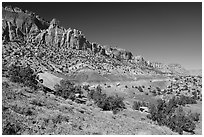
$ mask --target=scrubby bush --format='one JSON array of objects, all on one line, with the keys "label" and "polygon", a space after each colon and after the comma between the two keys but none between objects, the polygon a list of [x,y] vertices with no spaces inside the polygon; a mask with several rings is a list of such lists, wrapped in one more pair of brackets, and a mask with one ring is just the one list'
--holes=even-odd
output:
[{"label": "scrubby bush", "polygon": [[124,100],[123,98],[116,95],[114,96],[107,96],[106,94],[102,93],[102,90],[100,86],[99,86],[95,89],[97,90],[93,90],[89,91],[88,96],[88,98],[93,100],[96,105],[100,108],[102,108],[102,110],[107,111],[112,111],[116,114],[119,111],[123,110],[125,107],[125,105],[123,101]]},{"label": "scrubby bush", "polygon": [[106,94],[102,93],[102,89],[101,86],[96,86],[98,87],[94,90],[90,90],[88,93],[88,98],[94,100],[95,102],[99,102],[101,100],[105,100],[106,96],[107,98]]},{"label": "scrubby bush", "polygon": [[198,113],[189,113],[188,115],[191,120],[194,121],[198,122],[199,120],[199,118],[200,114]]},{"label": "scrubby bush", "polygon": [[165,88],[163,91],[163,93],[164,95],[167,91]]},{"label": "scrubby bush", "polygon": [[9,87],[9,83],[5,81],[3,82],[2,83],[2,89],[8,89]]},{"label": "scrubby bush", "polygon": [[178,134],[183,134],[183,131],[192,132],[194,132],[195,126],[195,122],[199,120],[199,114],[195,114],[189,113],[187,116],[183,110],[182,105],[179,105],[180,98],[176,97],[174,97],[167,102],[163,100],[159,99],[157,104],[156,106],[152,104],[149,107],[150,113],[147,117],[152,120],[157,122],[160,125],[165,125],[167,126],[174,131],[180,133]]},{"label": "scrubby bush", "polygon": [[125,108],[125,105],[123,101],[123,98],[116,95],[117,96],[110,96],[105,99],[105,104],[104,102],[103,110],[110,110],[117,111],[118,110],[119,111]]},{"label": "scrubby bush", "polygon": [[40,98],[36,98],[30,101],[32,102],[30,104],[38,106],[42,107],[40,106],[45,106],[46,105],[44,100],[43,100]]},{"label": "scrubby bush", "polygon": [[158,95],[157,94],[156,90],[155,89],[150,92],[154,95],[152,96],[154,96]]},{"label": "scrubby bush", "polygon": [[65,122],[69,122],[69,117],[61,114],[59,114],[56,116],[51,118],[51,122],[52,120],[53,124],[57,124],[60,123],[60,124],[64,121]]},{"label": "scrubby bush", "polygon": [[74,83],[73,83],[68,80],[61,80],[60,83],[60,85],[58,84],[54,86],[55,91],[54,92],[55,95],[60,96],[66,99],[71,99],[73,102],[76,98],[76,95],[74,94],[79,93],[81,94],[82,92],[80,87],[74,85]]},{"label": "scrubby bush", "polygon": [[84,84],[83,89],[88,91],[90,86],[89,85],[85,85]]},{"label": "scrubby bush", "polygon": [[188,104],[197,104],[197,102],[195,98],[194,97],[184,96],[186,95],[182,95],[177,99],[177,103],[180,105],[186,106],[184,105]]},{"label": "scrubby bush", "polygon": [[134,101],[133,104],[133,109],[135,110],[139,110],[140,106],[141,106],[140,102],[136,101]]},{"label": "scrubby bush", "polygon": [[182,106],[179,106],[176,110],[174,114],[169,118],[168,125],[172,130],[178,132],[179,134],[183,134],[183,131],[189,132],[193,132],[193,131],[195,128],[195,124],[191,118],[188,117],[190,116],[187,116],[183,110]]},{"label": "scrubby bush", "polygon": [[133,103],[133,107],[132,105],[133,110],[139,110],[140,107],[147,107],[148,105],[149,104],[143,101],[134,101]]},{"label": "scrubby bush", "polygon": [[159,92],[161,92],[161,89],[158,87],[156,87],[156,90]]},{"label": "scrubby bush", "polygon": [[12,82],[21,83],[25,85],[26,86],[36,89],[38,88],[38,83],[36,79],[37,76],[36,75],[32,69],[28,66],[26,67],[14,65],[11,65],[8,69],[8,73],[9,77]]},{"label": "scrubby bush", "polygon": [[36,111],[34,107],[25,106],[15,105],[16,106],[12,106],[12,109],[17,113],[27,116],[31,116],[36,114]]},{"label": "scrubby bush", "polygon": [[4,126],[3,127],[3,133],[1,134],[6,135],[20,135],[20,132],[18,132],[22,129],[21,124],[17,123],[13,123],[9,122]]},{"label": "scrubby bush", "polygon": [[[193,91],[195,92],[192,92],[193,96],[192,98],[195,100],[199,99],[198,98],[198,94],[197,91]],[[198,91],[199,91],[199,90],[198,89]]]},{"label": "scrubby bush", "polygon": [[150,104],[148,107],[149,109],[149,113],[151,113],[147,115],[147,118],[152,119],[150,120],[156,121],[157,119],[156,115],[157,117],[157,109],[155,105],[154,104]]},{"label": "scrubby bush", "polygon": [[141,92],[144,92],[142,87],[140,85],[137,89]]}]

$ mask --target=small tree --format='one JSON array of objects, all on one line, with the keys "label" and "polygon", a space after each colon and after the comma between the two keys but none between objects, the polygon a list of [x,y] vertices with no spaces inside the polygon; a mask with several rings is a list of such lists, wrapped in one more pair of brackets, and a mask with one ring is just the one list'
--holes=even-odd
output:
[{"label": "small tree", "polygon": [[117,112],[122,110],[125,109],[125,105],[123,101],[124,99],[125,98],[120,97],[116,95],[117,96],[107,96],[106,94],[102,93],[102,90],[100,86],[99,86],[95,89],[97,90],[93,90],[89,91],[88,96],[88,98],[94,100],[94,103],[100,108],[101,108],[106,111],[111,110],[116,114]]},{"label": "small tree", "polygon": [[138,90],[141,92],[143,92],[143,88],[140,86],[139,85]]},{"label": "small tree", "polygon": [[55,85],[54,90],[55,88],[54,94],[58,96],[60,96],[66,99],[71,99],[73,102],[76,98],[75,94],[78,93],[82,93],[81,88],[79,86],[75,86],[74,83],[73,83],[68,80],[61,80],[60,82],[60,86],[59,84]]},{"label": "small tree", "polygon": [[38,84],[37,79],[36,81],[37,76],[32,69],[28,66],[25,67],[21,66],[14,65],[12,64],[9,68],[8,73],[9,77],[12,82],[21,83],[25,85],[26,86],[36,89],[38,88]]},{"label": "small tree", "polygon": [[183,134],[183,131],[192,132],[194,132],[195,126],[195,125],[194,121],[198,121],[199,119],[199,115],[197,114],[193,114],[189,113],[187,116],[183,110],[183,109],[182,105],[179,105],[180,98],[173,97],[173,98],[168,101],[170,102],[166,102],[163,100],[158,100],[158,102],[156,106],[153,105],[153,104],[149,106],[150,114],[146,117],[152,120],[157,122],[160,125],[165,125],[172,129],[174,131],[180,133],[178,134]]},{"label": "small tree", "polygon": [[134,101],[133,104],[133,109],[135,110],[139,110],[139,109],[141,105],[139,101]]}]

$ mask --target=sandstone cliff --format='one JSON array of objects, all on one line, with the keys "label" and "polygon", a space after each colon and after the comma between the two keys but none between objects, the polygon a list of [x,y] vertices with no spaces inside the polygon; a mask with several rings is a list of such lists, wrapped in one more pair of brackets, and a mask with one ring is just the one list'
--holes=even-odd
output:
[{"label": "sandstone cliff", "polygon": [[2,28],[3,50],[3,63],[6,67],[11,63],[17,62],[21,64],[28,64],[38,71],[42,71],[46,70],[55,71],[62,73],[66,73],[75,72],[84,67],[88,67],[89,69],[96,70],[100,73],[111,73],[117,70],[118,73],[129,73],[134,75],[141,74],[170,74],[177,73],[182,74],[187,72],[181,66],[175,65],[168,65],[147,61],[141,56],[135,56],[129,51],[122,49],[120,49],[105,45],[101,45],[95,42],[89,42],[86,38],[84,34],[80,31],[76,29],[68,28],[61,27],[57,19],[52,19],[50,22],[46,21],[38,15],[32,12],[22,10],[18,8],[6,7],[2,9]]}]

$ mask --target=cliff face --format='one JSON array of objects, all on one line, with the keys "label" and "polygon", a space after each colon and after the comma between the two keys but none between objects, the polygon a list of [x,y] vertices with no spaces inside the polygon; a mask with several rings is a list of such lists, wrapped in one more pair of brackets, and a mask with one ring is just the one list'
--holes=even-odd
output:
[{"label": "cliff face", "polygon": [[132,53],[127,51],[120,51],[116,49],[111,49],[113,48],[108,49],[97,43],[92,43],[87,40],[85,36],[81,31],[74,29],[68,28],[70,29],[66,29],[60,26],[59,26],[58,22],[55,18],[49,23],[44,20],[34,13],[30,13],[17,8],[8,7],[4,7],[2,12],[3,16],[3,25],[2,23],[3,29],[2,27],[3,32],[2,37],[3,37],[3,41],[21,41],[23,40],[27,42],[36,43],[41,44],[39,43],[44,43],[47,45],[55,45],[59,47],[72,48],[72,49],[83,50],[89,50],[96,54],[97,53],[102,54],[100,55],[105,55],[119,59],[122,59],[127,60],[132,59]]},{"label": "cliff face", "polygon": [[[12,59],[17,60],[24,60],[24,62],[28,62],[34,59],[38,65],[43,64],[44,67],[53,70],[60,69],[65,72],[68,72],[69,68],[78,63],[72,58],[77,58],[77,56],[84,56],[80,59],[79,63],[89,63],[92,68],[99,69],[110,71],[110,68],[115,69],[119,68],[114,65],[119,63],[120,69],[122,66],[124,71],[131,69],[136,69],[135,71],[143,69],[145,75],[146,73],[145,68],[152,71],[147,73],[158,73],[158,69],[161,73],[168,73],[177,72],[171,67],[167,66],[163,64],[154,63],[149,61],[145,61],[143,57],[139,56],[135,56],[129,51],[99,44],[94,42],[89,42],[86,38],[84,34],[79,30],[70,28],[66,29],[60,26],[58,21],[55,19],[53,19],[49,22],[46,21],[38,15],[32,12],[22,10],[18,8],[6,7],[2,9],[2,28],[3,50],[3,57],[9,59],[13,50],[16,51],[12,55],[15,55],[17,51],[21,54],[25,51],[25,55],[20,55],[20,58],[12,57]],[[97,60],[103,60],[100,64],[100,62],[94,64],[93,62]],[[8,45],[12,45],[12,50],[9,50]],[[104,68],[104,66],[109,66],[108,68]],[[45,59],[47,62],[42,63]],[[17,46],[17,50],[13,49]],[[29,52],[26,51],[29,47]],[[87,57],[87,60],[82,60]],[[33,58],[27,58],[31,56]],[[6,62],[2,63],[6,65]],[[10,55],[7,56],[8,52]],[[155,68],[157,71],[154,71]],[[28,55],[28,53],[32,55]],[[70,56],[72,59],[71,61]],[[105,64],[103,63],[108,62]]]},{"label": "cliff face", "polygon": [[2,8],[2,19],[3,17],[2,24],[2,33],[3,41],[14,41],[23,40],[27,40],[30,35],[37,33],[39,33],[41,30],[46,29],[49,27],[49,23],[40,18],[39,16],[34,14],[27,11],[24,11],[18,8],[6,7],[4,8]]}]

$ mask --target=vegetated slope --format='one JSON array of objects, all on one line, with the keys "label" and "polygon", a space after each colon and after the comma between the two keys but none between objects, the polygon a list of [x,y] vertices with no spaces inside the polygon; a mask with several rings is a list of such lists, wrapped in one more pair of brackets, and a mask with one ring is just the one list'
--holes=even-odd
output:
[{"label": "vegetated slope", "polygon": [[[129,94],[129,97],[125,96],[125,101],[119,96],[109,96],[103,93],[98,86],[94,89],[86,85],[79,87],[78,85],[74,85],[68,81],[60,81],[60,86],[56,86],[53,91],[38,87],[34,76],[36,75],[28,68],[18,68],[10,69],[8,78],[3,78],[2,88],[3,110],[3,134],[158,134],[176,134],[164,126],[170,127],[174,131],[178,132],[182,135],[184,129],[184,134],[188,133],[199,134],[201,133],[201,125],[198,114],[187,113],[182,110],[177,114],[172,110],[170,114],[169,111],[172,108],[176,109],[187,104],[195,104],[198,100],[202,100],[202,94],[201,89],[193,90],[196,87],[202,87],[201,77],[182,77],[171,84],[172,88],[168,88],[164,90],[159,88],[157,83],[154,87],[154,84],[148,87],[147,85],[139,86],[128,85],[128,86],[117,84],[118,89],[130,89],[129,87],[136,88],[135,93],[132,95],[126,90],[122,92]],[[139,98],[135,100],[142,100],[149,104],[153,106],[154,102],[157,104],[157,109],[151,110],[149,116],[133,109],[138,110],[138,107],[132,107],[130,102],[127,100],[134,98],[134,96]],[[187,86],[187,90],[191,91],[187,97],[183,95],[187,95],[185,91],[179,92],[175,91],[171,91],[174,86],[178,86],[180,91],[182,88],[192,83],[194,84],[189,87]],[[157,95],[163,95],[164,99],[157,103],[155,101]],[[174,96],[169,102],[166,97]],[[174,118],[171,117],[174,117],[180,121],[175,123]],[[198,130],[194,130],[197,124],[199,124]],[[10,82],[10,80],[18,82],[16,83]],[[177,93],[176,97],[175,97],[173,92]],[[139,84],[140,81],[133,81]],[[152,122],[149,118],[157,122]],[[148,88],[149,92],[144,91]],[[152,89],[156,87],[157,91]],[[26,71],[28,75],[24,75]],[[181,121],[183,117],[185,121]],[[165,121],[169,121],[167,125]],[[159,126],[155,124],[159,122]],[[182,94],[181,97],[177,95]],[[164,114],[160,112],[165,112]]]},{"label": "vegetated slope", "polygon": [[[166,127],[155,125],[156,122],[162,122],[167,120],[171,115],[167,116],[161,121],[157,115],[160,114],[161,110],[155,111],[156,118],[154,123],[144,115],[139,112],[132,109],[128,99],[132,101],[139,100],[156,102],[156,99],[162,96],[166,99],[171,98],[173,95],[180,96],[180,91],[184,90],[186,95],[190,96],[194,93],[193,97],[182,97],[193,100],[196,104],[196,99],[202,101],[200,88],[202,88],[201,77],[185,77],[178,76],[177,83],[174,83],[166,89],[162,91],[159,87],[154,88],[147,85],[122,85],[122,81],[130,84],[139,81],[133,81],[138,79],[145,83],[153,83],[153,78],[165,79],[166,75],[170,76],[187,74],[187,71],[177,64],[167,65],[161,63],[146,61],[142,56],[135,56],[130,52],[126,50],[90,42],[84,36],[81,31],[74,29],[66,29],[60,26],[56,18],[49,22],[44,20],[34,13],[17,8],[5,7],[2,12],[3,16],[2,35],[3,42],[2,47],[2,53],[3,79],[4,79],[2,91],[3,107],[3,134],[176,134]],[[116,95],[110,94],[99,93],[98,86],[96,87],[95,83],[102,83],[106,89],[115,90]],[[175,132],[183,133],[182,125],[178,123],[170,127],[179,126]],[[191,123],[192,127],[191,132],[194,132],[195,124]],[[124,97],[119,95],[125,95],[126,103],[123,102]],[[152,86],[157,85],[161,85],[155,82]],[[132,92],[127,91],[132,87]],[[74,80],[75,84],[69,82]],[[115,86],[111,85],[115,82]],[[79,84],[83,83],[83,87]],[[93,84],[91,87],[89,83]]]},{"label": "vegetated slope", "polygon": [[[97,43],[88,41],[85,36],[82,32],[76,29],[72,29],[70,28],[66,29],[60,26],[58,21],[55,19],[49,22],[44,20],[38,15],[32,12],[22,10],[18,8],[6,7],[2,9],[2,24],[3,54],[3,70],[6,70],[8,66],[15,63],[22,65],[30,65],[37,73],[43,71],[50,71],[63,74],[64,75],[68,74],[69,75],[73,73],[77,79],[81,76],[81,73],[77,74],[79,70],[85,70],[88,68],[92,70],[101,75],[99,79],[109,80],[105,77],[103,75],[110,77],[112,73],[114,73],[113,77],[109,78],[115,81],[120,81],[120,78],[131,79],[136,75],[140,74],[144,75],[151,74],[149,75],[160,74],[170,74],[177,73],[184,74],[186,70],[182,69],[176,69],[167,65],[160,63],[154,63],[149,61],[145,61],[143,57],[139,56],[135,56],[129,51],[105,45],[101,45]],[[92,75],[97,77],[97,75]],[[83,80],[87,80],[86,78]]]},{"label": "vegetated slope", "polygon": [[119,112],[117,115],[113,115],[110,111],[105,112],[96,107],[92,105],[87,106],[87,104],[79,104],[67,99],[67,100],[59,96],[56,96],[52,94],[46,94],[41,90],[33,90],[27,87],[23,87],[18,84],[10,82],[9,80],[4,78],[3,81],[2,100],[3,98],[2,107],[2,122],[3,134],[9,134],[40,135],[59,134],[63,135],[67,134],[76,135],[81,135],[114,134],[128,134],[132,135],[137,134],[169,134],[176,134],[169,129],[165,127],[161,127],[157,125],[151,124],[144,115],[139,112],[135,111],[124,110],[123,112]]}]

